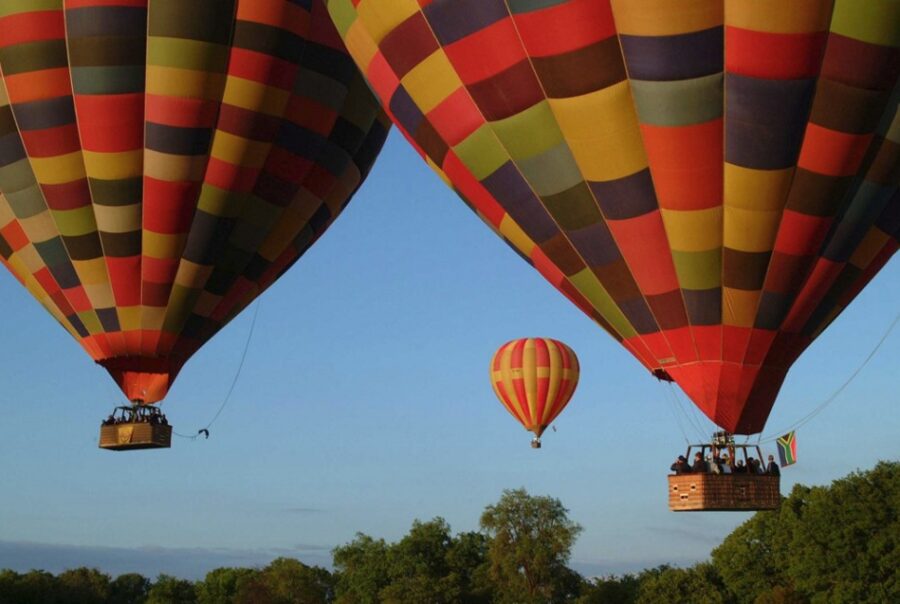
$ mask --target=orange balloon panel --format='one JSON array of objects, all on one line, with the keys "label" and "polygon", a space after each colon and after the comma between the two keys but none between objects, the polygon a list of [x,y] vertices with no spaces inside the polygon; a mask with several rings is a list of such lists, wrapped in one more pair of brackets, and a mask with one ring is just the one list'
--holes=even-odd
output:
[{"label": "orange balloon panel", "polygon": [[511,341],[500,347],[491,361],[491,380],[495,393],[506,408],[525,428],[539,437],[547,427],[567,405],[573,394],[579,378],[579,365],[575,353],[566,345],[556,340],[545,338],[524,338]]}]

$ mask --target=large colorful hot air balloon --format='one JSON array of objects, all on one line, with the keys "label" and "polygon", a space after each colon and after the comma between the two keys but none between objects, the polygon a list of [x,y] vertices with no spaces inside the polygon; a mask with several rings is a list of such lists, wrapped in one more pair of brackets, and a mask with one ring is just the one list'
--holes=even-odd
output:
[{"label": "large colorful hot air balloon", "polygon": [[496,395],[507,410],[529,431],[534,433],[532,448],[540,448],[542,434],[569,402],[578,383],[579,367],[575,353],[564,343],[548,338],[524,338],[508,342],[499,348],[491,360],[491,382]]},{"label": "large colorful hot air balloon", "polygon": [[552,283],[659,377],[676,381],[711,420],[732,433],[761,432],[789,366],[894,254],[900,237],[898,77],[900,66],[900,2],[893,0],[683,0],[328,0],[327,6],[349,50],[403,133],[428,162],[480,216]]},{"label": "large colorful hot air balloon", "polygon": [[389,123],[343,46],[321,0],[1,0],[0,9],[0,253],[6,266],[117,382],[132,403],[152,403],[162,399],[187,359],[305,252],[338,215],[366,175],[385,138]]}]

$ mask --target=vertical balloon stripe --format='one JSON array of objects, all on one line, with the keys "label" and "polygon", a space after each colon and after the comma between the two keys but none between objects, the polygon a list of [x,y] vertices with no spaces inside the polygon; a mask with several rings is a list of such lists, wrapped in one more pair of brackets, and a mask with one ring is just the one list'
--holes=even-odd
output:
[{"label": "vertical balloon stripe", "polygon": [[578,363],[574,353],[564,344],[555,340],[543,338],[526,338],[508,342],[498,349],[491,361],[491,381],[495,393],[507,410],[527,429],[539,437],[550,423],[554,420],[570,400],[578,380]]},{"label": "vertical balloon stripe", "polygon": [[542,402],[539,406],[538,422],[542,425],[548,425],[557,406],[561,392],[565,387],[566,377],[562,374],[564,362],[560,349],[550,339],[541,339],[536,341],[544,354],[543,364],[547,367],[543,385],[543,391],[539,393],[539,397]]},{"label": "vertical balloon stripe", "polygon": [[[831,2],[800,2],[796,7],[776,2],[757,3],[751,7],[736,1],[726,3],[726,67],[725,196],[723,272],[725,283],[723,311],[724,324],[742,327],[753,326],[783,209],[786,203],[806,122],[810,112],[816,76],[821,63],[825,32],[831,11]],[[730,338],[724,354],[726,360],[742,360],[748,341],[745,337],[742,344]],[[755,53],[744,49],[757,48]]]},{"label": "vertical balloon stripe", "polygon": [[[722,2],[692,2],[688,10],[682,4],[640,3],[613,1],[612,7],[649,168],[644,176],[660,210],[664,231],[656,237],[664,249],[655,251],[664,263],[671,258],[679,289],[666,293],[664,305],[653,308],[656,319],[673,349],[669,358],[657,358],[657,366],[669,367],[717,356],[721,347],[721,323],[722,121]],[[632,203],[641,197],[630,191],[618,198]],[[650,11],[655,15],[654,21],[642,17]],[[669,372],[677,377],[677,368]],[[702,387],[709,388],[704,377]]]},{"label": "vertical balloon stripe", "polygon": [[[361,181],[362,169],[354,163],[354,156],[366,142],[367,134],[377,129],[378,107],[357,101],[368,93],[351,60],[344,55],[340,42],[323,8],[316,4],[308,14],[292,4],[270,3],[267,14],[254,4],[239,5],[235,44],[300,49],[284,41],[294,36],[306,35],[306,29],[317,32],[317,39],[307,41],[302,53],[285,54],[269,65],[269,84],[287,92],[283,117],[253,115],[246,109],[223,105],[219,126],[236,136],[268,137],[272,144],[262,155],[260,169],[250,194],[254,202],[241,204],[237,221],[218,257],[222,258],[206,279],[194,308],[207,309],[188,317],[185,329],[196,335],[195,342],[209,337],[243,306],[241,301],[260,290],[255,281],[271,262],[280,257],[289,246],[296,249],[294,260],[323,233]],[[232,52],[232,69],[242,69],[241,62],[256,54],[236,55]],[[241,21],[248,14],[264,20],[264,24]],[[254,132],[242,134],[249,125],[255,125]],[[273,27],[281,18],[283,28]]]},{"label": "vertical balloon stripe", "polygon": [[[866,150],[874,157],[882,143],[872,138],[882,114],[887,128],[896,110],[896,100],[887,101],[897,77],[898,48],[869,44],[865,40],[849,38],[838,32],[854,30],[846,22],[848,15],[844,4],[837,2],[807,135],[801,153],[794,184],[775,246],[776,253],[766,281],[774,292],[764,297],[757,320],[761,326],[776,327],[792,332],[798,331],[849,255],[896,188],[896,182],[883,186],[851,178],[861,167]],[[872,3],[853,16],[856,27],[863,31],[890,18],[890,6]],[[805,233],[805,244],[799,248],[795,242],[799,232]],[[877,69],[886,63],[894,67]]]},{"label": "vertical balloon stripe", "polygon": [[144,222],[143,235],[142,300],[145,306],[142,321],[145,355],[167,354],[175,345],[181,329],[166,324],[166,316],[174,312],[188,313],[191,302],[178,280],[179,264],[187,244],[189,232],[199,216],[198,197],[209,160],[212,140],[224,90],[235,11],[234,2],[221,3],[208,0],[192,3],[184,3],[171,0],[152,0],[148,7],[147,70],[145,125]]},{"label": "vertical balloon stripe", "polygon": [[5,81],[0,80],[0,164],[0,186],[6,206],[13,220],[8,221],[4,237],[13,250],[23,250],[25,264],[35,279],[52,298],[55,304],[66,317],[66,321],[80,337],[88,334],[73,305],[83,304],[84,300],[78,289],[78,276],[67,253],[28,160],[15,120],[6,91]]},{"label": "vertical balloon stripe", "polygon": [[77,338],[78,334],[68,317],[73,311],[63,296],[59,295],[59,288],[34,246],[27,236],[21,224],[16,218],[7,198],[0,192],[0,257],[7,268],[14,276],[51,314],[70,334]]},{"label": "vertical balloon stripe", "polygon": [[[373,160],[383,145],[389,129],[389,120],[376,103],[370,103],[363,112],[357,98],[369,98],[368,88],[357,71],[339,113],[338,123],[345,123],[344,128],[335,128],[329,135],[327,148],[335,147],[349,154],[350,162],[333,183],[324,199],[324,205],[307,191],[320,188],[321,172],[310,169],[291,201],[252,259],[246,266],[240,279],[216,309],[217,316],[226,316],[226,321],[238,313],[304,254],[324,232],[346,205],[346,201],[366,177]],[[279,179],[283,173],[272,154],[272,178]],[[328,208],[327,216],[323,208]]]},{"label": "vertical balloon stripe", "polygon": [[[75,118],[68,67],[63,14],[61,2],[46,3],[34,2],[2,2],[0,10],[0,64],[14,122],[29,168],[21,167],[37,184],[37,188],[28,192],[30,212],[41,222],[40,232],[43,249],[74,312],[71,322],[81,336],[119,330],[101,245],[91,205]],[[41,204],[49,216],[37,218]],[[15,189],[21,181],[9,184]],[[4,193],[10,195],[11,191],[4,187]]]},{"label": "vertical balloon stripe", "polygon": [[506,344],[497,351],[492,361],[491,383],[496,394],[506,409],[520,422],[524,424],[528,422],[527,417],[522,415],[520,407],[514,401],[515,394],[508,381],[508,373],[504,373],[504,368],[508,363],[508,355],[511,354],[513,343],[511,342]]},{"label": "vertical balloon stripe", "polygon": [[116,307],[117,328],[124,332],[124,347],[128,354],[140,354],[139,337],[128,337],[139,330],[140,301],[143,139],[145,42],[147,25],[146,7],[132,2],[116,5],[100,1],[83,0],[65,3],[66,38],[74,98],[74,108],[95,217]]}]

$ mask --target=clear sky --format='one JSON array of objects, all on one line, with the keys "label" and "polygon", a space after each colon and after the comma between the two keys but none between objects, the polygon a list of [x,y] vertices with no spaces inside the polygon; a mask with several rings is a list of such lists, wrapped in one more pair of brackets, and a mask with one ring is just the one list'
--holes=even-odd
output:
[{"label": "clear sky", "polygon": [[[678,392],[677,398],[495,236],[425,165],[395,131],[368,180],[330,231],[263,297],[245,364],[231,400],[205,440],[174,439],[170,450],[118,454],[97,449],[98,422],[123,400],[117,387],[4,269],[0,275],[0,293],[5,317],[0,365],[0,567],[58,569],[93,564],[115,574],[133,570],[152,576],[161,571],[194,578],[217,566],[264,564],[277,555],[296,556],[310,563],[329,564],[331,547],[351,540],[357,531],[394,541],[407,532],[413,520],[444,516],[455,531],[476,530],[481,511],[509,487],[558,497],[585,529],[575,548],[574,567],[589,575],[623,572],[667,562],[686,565],[701,559],[749,514],[675,514],[667,511],[665,476],[674,456],[685,448],[685,433],[694,442],[714,429]],[[799,463],[783,472],[782,493],[795,483],[822,484],[883,459],[900,458],[900,389],[896,387],[900,341],[899,328],[846,390],[798,434]],[[878,342],[899,309],[900,263],[895,259],[793,367],[769,421],[768,436],[807,414],[844,382]],[[496,401],[487,376],[492,352],[509,338],[551,336],[569,344],[579,356],[583,373],[575,396],[537,451],[529,448],[529,436]],[[207,423],[221,404],[235,374],[250,329],[252,306],[205,346],[184,368],[163,407],[178,432],[192,433]]]}]

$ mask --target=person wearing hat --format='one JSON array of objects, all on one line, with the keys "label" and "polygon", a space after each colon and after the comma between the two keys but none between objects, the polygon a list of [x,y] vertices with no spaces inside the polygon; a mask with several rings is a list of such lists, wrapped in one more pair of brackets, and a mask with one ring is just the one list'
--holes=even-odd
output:
[{"label": "person wearing hat", "polygon": [[674,463],[670,467],[671,471],[672,471],[676,474],[680,474],[689,473],[691,469],[687,462],[686,458],[682,455],[679,455]]},{"label": "person wearing hat", "polygon": [[766,473],[770,475],[776,476],[780,476],[780,470],[778,464],[774,460],[774,456],[770,454],[768,457],[768,464],[766,469]]}]

